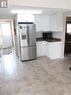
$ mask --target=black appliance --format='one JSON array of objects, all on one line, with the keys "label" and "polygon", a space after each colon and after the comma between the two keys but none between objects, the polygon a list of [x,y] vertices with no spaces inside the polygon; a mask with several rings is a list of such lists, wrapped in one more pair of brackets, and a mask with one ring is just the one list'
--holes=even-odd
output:
[{"label": "black appliance", "polygon": [[43,35],[43,39],[52,39],[53,37],[52,36],[52,32],[47,32],[49,33],[44,32]]}]

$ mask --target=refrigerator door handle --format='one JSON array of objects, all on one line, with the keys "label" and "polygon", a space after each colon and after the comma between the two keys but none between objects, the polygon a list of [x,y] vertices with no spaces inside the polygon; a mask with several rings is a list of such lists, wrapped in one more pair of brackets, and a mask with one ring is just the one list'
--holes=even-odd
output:
[{"label": "refrigerator door handle", "polygon": [[27,24],[27,35],[28,47],[30,45],[30,41],[29,32],[29,26]]}]

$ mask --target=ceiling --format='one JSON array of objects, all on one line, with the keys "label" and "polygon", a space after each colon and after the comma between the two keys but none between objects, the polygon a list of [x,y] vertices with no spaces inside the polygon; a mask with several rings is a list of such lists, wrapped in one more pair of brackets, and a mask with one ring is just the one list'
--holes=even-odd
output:
[{"label": "ceiling", "polygon": [[24,9],[29,9],[42,10],[43,12],[43,14],[53,14],[59,12],[68,13],[65,15],[70,15],[71,13],[71,11],[70,10],[62,9],[49,8],[48,9],[42,8],[29,7],[22,7],[18,6],[20,7],[16,7],[4,8],[0,8],[0,16],[8,16],[6,15],[11,16],[13,16],[17,14],[12,14],[11,11],[13,9],[21,9],[19,10]]}]

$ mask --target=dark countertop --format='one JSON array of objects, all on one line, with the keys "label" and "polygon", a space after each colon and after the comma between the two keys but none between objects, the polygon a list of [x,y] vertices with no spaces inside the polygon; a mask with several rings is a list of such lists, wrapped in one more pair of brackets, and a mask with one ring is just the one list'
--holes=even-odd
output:
[{"label": "dark countertop", "polygon": [[40,38],[36,38],[36,41],[42,41],[53,42],[58,42],[62,40],[58,38],[56,38],[46,39]]}]

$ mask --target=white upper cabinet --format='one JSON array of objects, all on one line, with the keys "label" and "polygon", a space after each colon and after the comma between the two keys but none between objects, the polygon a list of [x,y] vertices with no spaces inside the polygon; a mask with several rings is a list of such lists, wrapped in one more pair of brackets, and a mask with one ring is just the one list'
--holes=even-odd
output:
[{"label": "white upper cabinet", "polygon": [[34,18],[34,22],[36,25],[36,29],[37,33],[39,31],[49,31],[49,15],[42,14],[40,15],[35,15]]},{"label": "white upper cabinet", "polygon": [[55,31],[58,32],[56,31],[62,32],[63,30],[63,14],[61,13],[57,13],[50,15],[50,31]]},{"label": "white upper cabinet", "polygon": [[34,15],[32,14],[25,14],[21,13],[17,15],[17,18],[18,22],[34,22]]},{"label": "white upper cabinet", "polygon": [[57,18],[56,14],[52,14],[54,15],[50,15],[50,31],[57,31]]},{"label": "white upper cabinet", "polygon": [[36,31],[42,31],[42,19],[41,15],[35,15],[34,18],[34,22],[36,25]]},{"label": "white upper cabinet", "polygon": [[44,31],[49,31],[49,24],[50,18],[49,20],[49,15],[42,15],[42,22],[43,28],[42,26],[43,30]]}]

